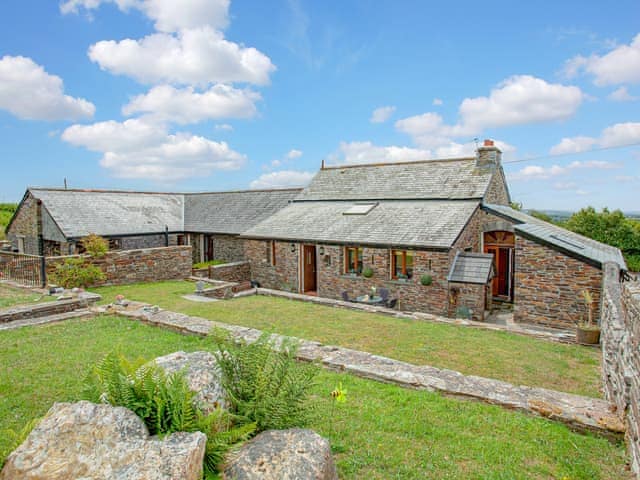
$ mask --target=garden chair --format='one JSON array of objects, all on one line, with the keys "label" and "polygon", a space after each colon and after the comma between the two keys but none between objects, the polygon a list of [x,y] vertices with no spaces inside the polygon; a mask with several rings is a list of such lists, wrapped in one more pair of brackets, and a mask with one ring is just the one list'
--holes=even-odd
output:
[{"label": "garden chair", "polygon": [[341,294],[343,301],[348,302],[352,301],[350,299],[347,291],[343,291]]},{"label": "garden chair", "polygon": [[389,297],[389,290],[386,288],[379,288],[377,291],[382,300],[383,303],[386,303],[388,301]]},{"label": "garden chair", "polygon": [[386,303],[387,308],[393,309],[396,307],[398,299],[396,298],[394,298],[390,300]]}]

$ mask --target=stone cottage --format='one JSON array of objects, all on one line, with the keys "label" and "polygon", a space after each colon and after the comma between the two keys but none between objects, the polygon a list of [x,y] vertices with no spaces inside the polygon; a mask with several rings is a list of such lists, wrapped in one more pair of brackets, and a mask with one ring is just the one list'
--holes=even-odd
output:
[{"label": "stone cottage", "polygon": [[83,252],[81,239],[92,232],[108,239],[112,250],[125,250],[173,245],[193,245],[194,262],[218,259],[235,262],[244,258],[244,242],[237,236],[245,229],[256,224],[287,205],[288,201],[300,193],[301,189],[283,189],[204,193],[162,193],[44,188],[28,188],[15,214],[6,229],[7,236],[16,252],[40,255],[39,234],[43,241],[42,250],[45,255],[65,255]]},{"label": "stone cottage", "polygon": [[[570,327],[585,314],[581,292],[588,288],[598,302],[604,261],[615,261],[624,270],[626,266],[619,250],[583,237],[510,208],[510,197],[501,162],[501,151],[490,141],[486,141],[473,158],[382,164],[323,167],[304,190],[287,206],[243,233],[246,256],[251,265],[252,277],[263,286],[337,299],[367,294],[373,288],[387,288],[401,309],[453,316],[463,310],[480,321],[493,300],[514,303],[515,320],[555,327]],[[487,267],[487,257],[492,260],[492,270]]]}]

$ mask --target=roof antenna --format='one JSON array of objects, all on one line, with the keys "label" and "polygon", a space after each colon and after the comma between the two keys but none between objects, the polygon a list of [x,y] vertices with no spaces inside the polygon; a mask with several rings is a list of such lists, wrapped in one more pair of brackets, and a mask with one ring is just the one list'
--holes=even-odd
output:
[{"label": "roof antenna", "polygon": [[64,189],[67,190],[67,180],[65,176],[64,181]]}]

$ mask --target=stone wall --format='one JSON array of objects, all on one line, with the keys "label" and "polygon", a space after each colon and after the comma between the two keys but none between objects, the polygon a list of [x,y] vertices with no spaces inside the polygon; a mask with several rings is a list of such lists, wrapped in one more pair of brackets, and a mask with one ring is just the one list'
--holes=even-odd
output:
[{"label": "stone wall", "polygon": [[[118,239],[120,243],[120,250],[133,250],[155,248],[165,247],[166,245],[165,234],[154,234],[152,235],[146,235],[126,237],[121,237]],[[169,234],[169,246],[175,246],[177,243],[177,235],[173,234]]]},{"label": "stone wall", "polygon": [[605,397],[616,406],[617,412],[625,414],[626,426],[626,438],[631,460],[631,464],[636,476],[640,478],[640,309],[640,282],[620,284],[620,273],[617,264],[609,263],[604,266],[602,297],[601,337],[603,356],[603,377]]},{"label": "stone wall", "polygon": [[[106,280],[99,285],[119,285],[140,282],[148,282],[166,280],[173,280],[189,278],[191,274],[191,246],[174,246],[168,247],[132,250],[122,250],[110,251],[102,258],[85,257],[93,264],[99,267],[106,274]],[[75,257],[47,257],[47,272],[48,278],[55,270],[55,265],[62,262],[67,258],[79,258]]]},{"label": "stone wall", "polygon": [[0,311],[0,324],[22,320],[62,314],[70,312],[91,306],[101,299],[100,295],[95,295],[85,292],[83,297],[65,300],[61,300],[30,305],[23,305],[1,310]]},{"label": "stone wall", "polygon": [[24,250],[22,253],[34,255],[39,255],[39,248],[38,239],[39,229],[38,200],[29,193],[24,200],[15,217],[7,234],[7,238],[11,243],[13,248],[18,250],[18,237],[24,237]]},{"label": "stone wall", "polygon": [[484,321],[485,317],[485,309],[490,310],[491,306],[490,283],[485,285],[466,283],[450,283],[449,288],[448,317],[453,318],[457,317],[458,309],[465,307],[469,309],[471,315],[469,319],[476,321]]},{"label": "stone wall", "polygon": [[245,282],[251,280],[251,272],[249,262],[245,261],[235,262],[220,265],[210,266],[208,270],[209,278],[222,281],[231,282]]},{"label": "stone wall", "polygon": [[509,198],[506,181],[502,167],[498,167],[495,172],[492,178],[484,198],[485,203],[504,205],[509,205]]},{"label": "stone wall", "polygon": [[202,261],[207,248],[205,243],[204,248],[200,243],[208,237],[213,237],[213,241],[214,259],[219,260],[223,260],[227,262],[237,262],[245,260],[245,240],[240,238],[236,235],[219,235],[191,234],[191,244],[193,248],[193,263],[198,263]]},{"label": "stone wall", "polygon": [[250,265],[251,279],[258,282],[262,287],[273,289],[297,292],[299,291],[299,264],[300,260],[299,255],[300,244],[294,243],[275,241],[275,255],[276,253],[275,265],[272,264],[270,253],[270,241],[258,240],[246,240],[244,244],[245,257]]},{"label": "stone wall", "polygon": [[582,291],[589,290],[594,298],[594,318],[599,318],[599,307],[602,278],[601,270],[582,261],[571,257],[545,246],[516,235],[514,321],[543,325],[556,328],[573,329],[578,321],[586,319],[587,311],[583,300]]}]

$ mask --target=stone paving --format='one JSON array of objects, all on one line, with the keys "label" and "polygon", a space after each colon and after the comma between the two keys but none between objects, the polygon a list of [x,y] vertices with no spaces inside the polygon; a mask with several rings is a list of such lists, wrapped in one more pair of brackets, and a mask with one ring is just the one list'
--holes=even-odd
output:
[{"label": "stone paving", "polygon": [[[299,342],[298,359],[318,363],[330,370],[349,373],[361,377],[409,388],[441,392],[446,395],[461,398],[472,399],[528,413],[564,423],[577,431],[592,431],[618,440],[626,429],[619,416],[613,413],[610,404],[605,400],[586,397],[536,387],[518,386],[497,380],[475,376],[468,376],[455,371],[427,366],[419,366],[360,351],[272,334],[271,338],[277,345],[287,338]],[[260,330],[226,324],[150,307],[132,305],[129,309],[117,311],[122,315],[153,325],[183,333],[205,336],[217,328],[229,332],[236,341],[253,342],[263,334]],[[99,308],[93,311],[105,311]]]},{"label": "stone paving", "polygon": [[0,324],[0,331],[11,330],[26,327],[60,322],[77,318],[86,318],[94,316],[93,312],[85,308],[69,312],[68,312],[40,317],[36,317],[18,320],[6,323]]}]

